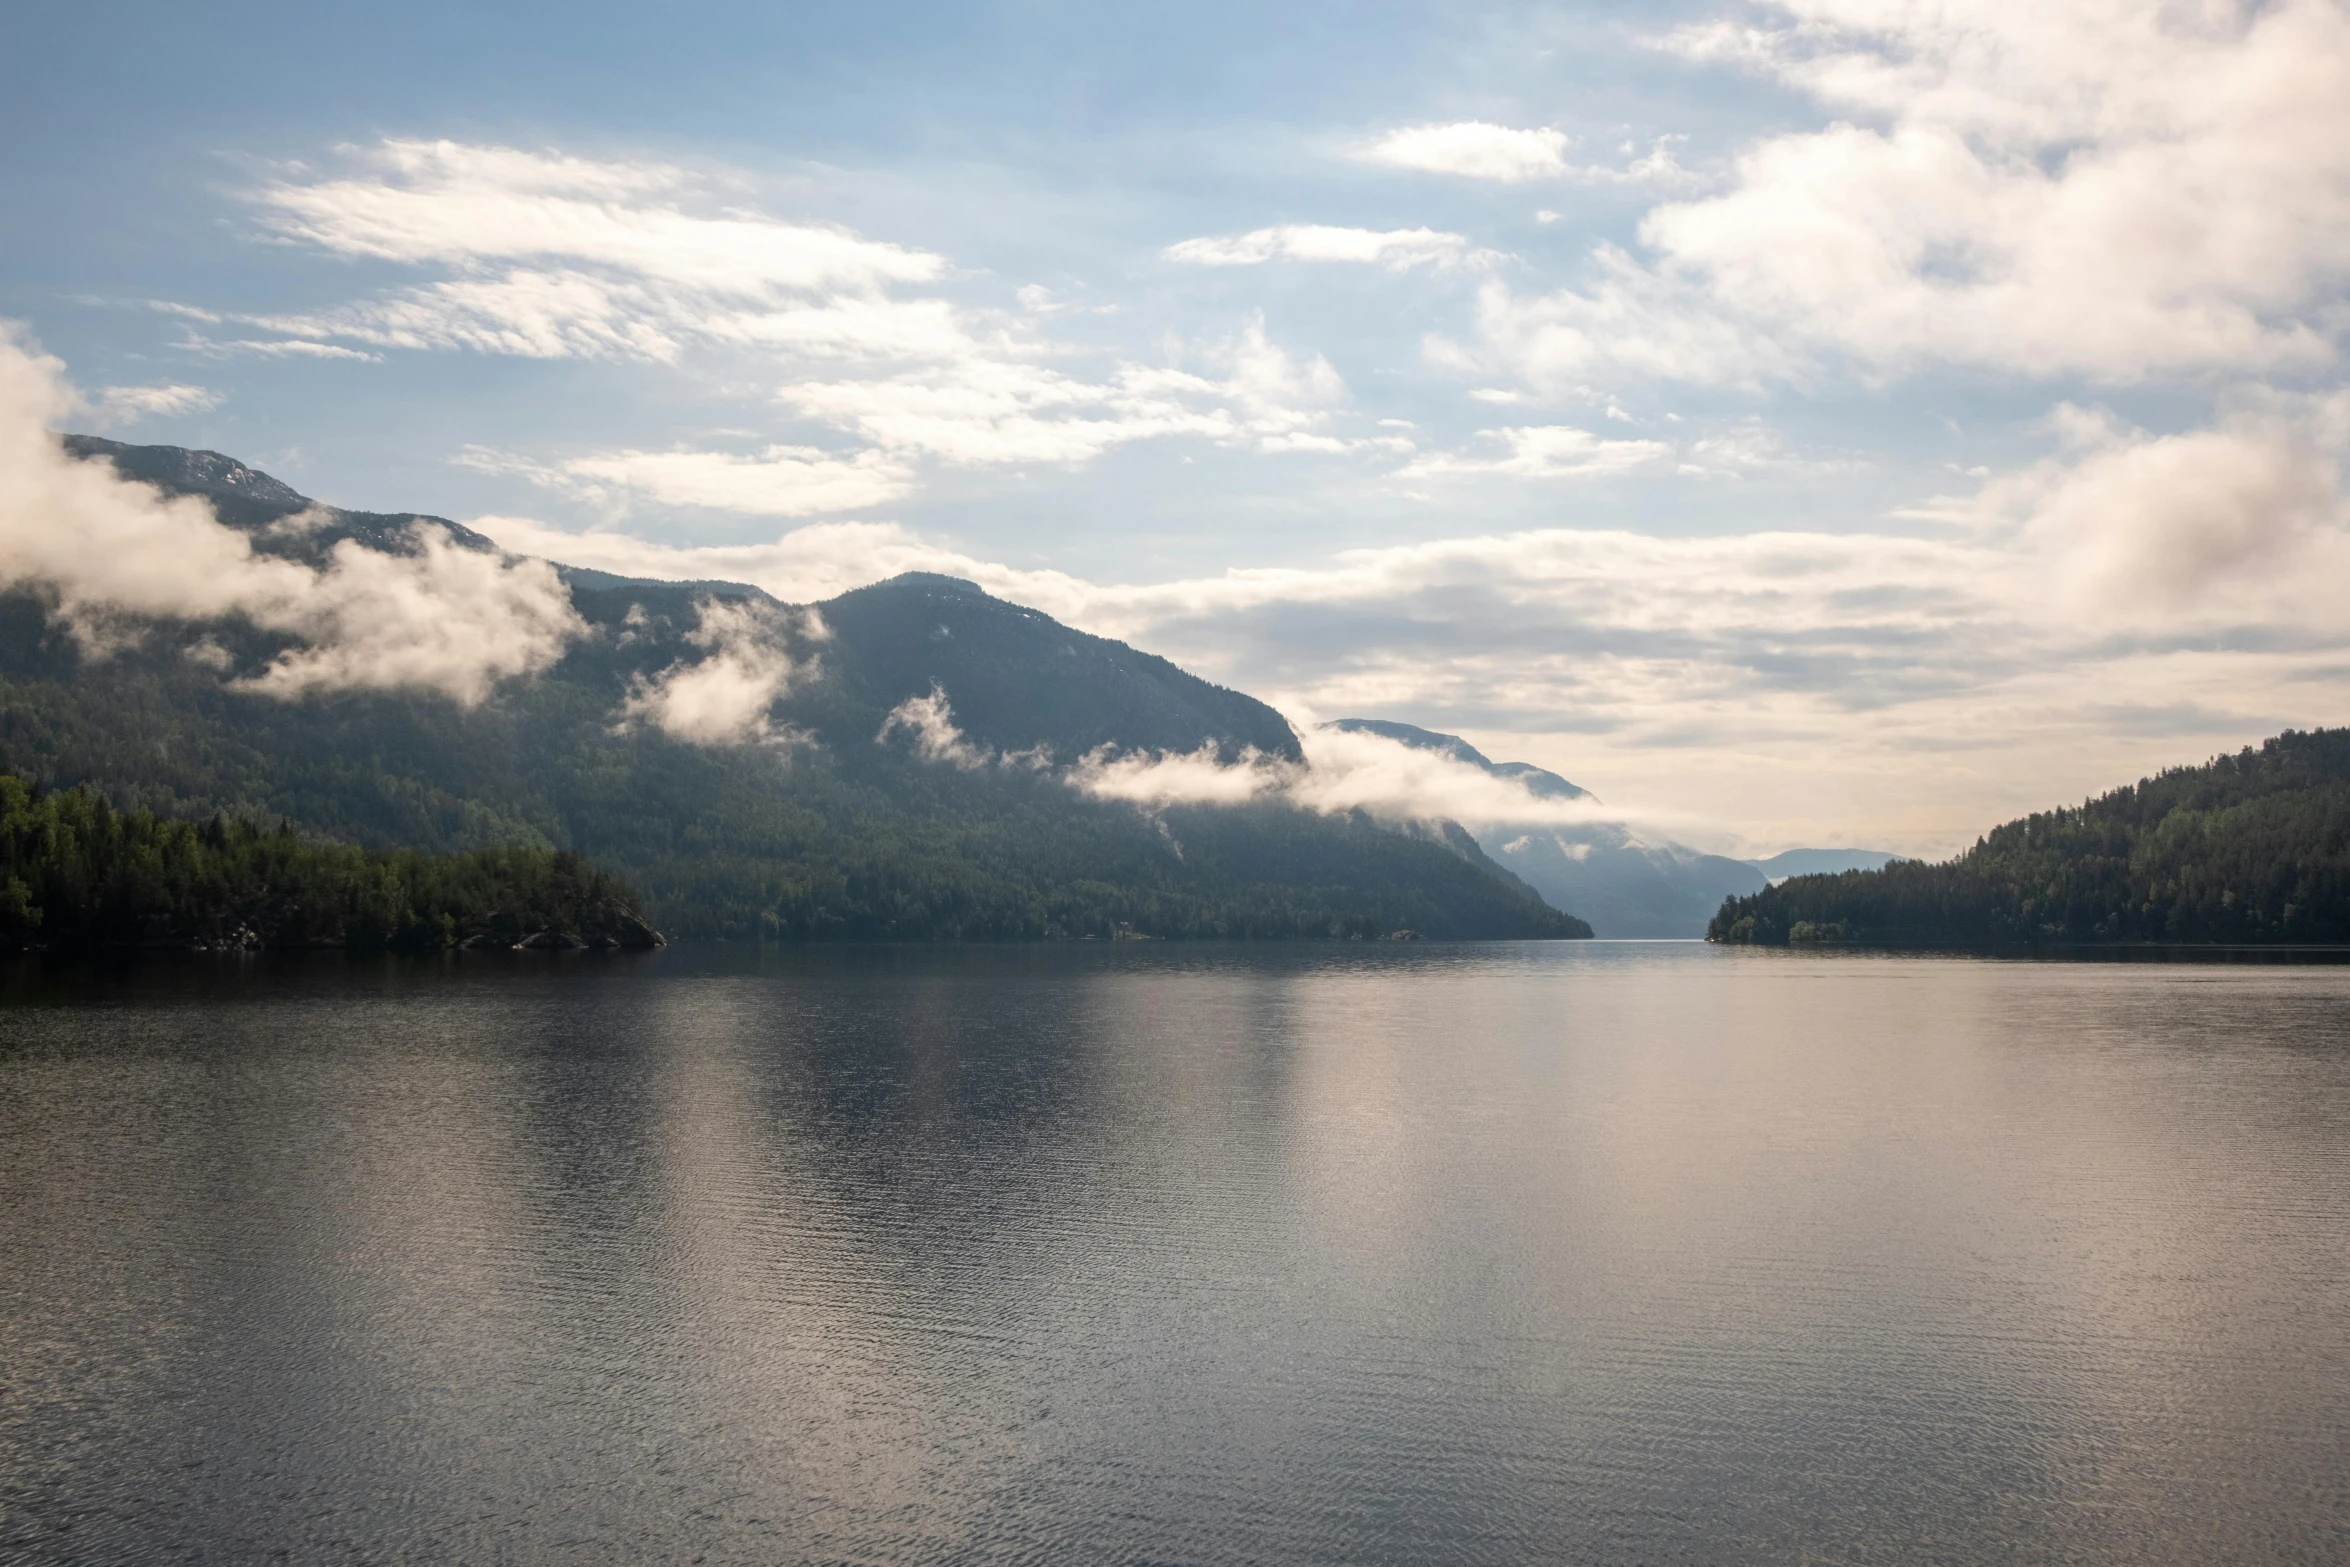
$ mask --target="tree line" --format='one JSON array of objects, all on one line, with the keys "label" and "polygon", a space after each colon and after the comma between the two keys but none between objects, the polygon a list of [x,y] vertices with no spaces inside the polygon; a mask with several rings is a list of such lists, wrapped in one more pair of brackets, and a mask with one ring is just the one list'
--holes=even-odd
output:
[{"label": "tree line", "polygon": [[2350,728],[2287,733],[2198,767],[2180,767],[2073,807],[2038,813],[2001,826],[1947,863],[1898,861],[1879,870],[1793,878],[1751,896],[1728,898],[1709,926],[1708,940],[1757,946],[1822,943],[1896,947],[1986,949],[2106,943],[2350,943]]},{"label": "tree line", "polygon": [[451,853],[371,850],[220,815],[200,823],[117,809],[98,793],[80,788],[44,792],[16,773],[0,773],[0,946],[80,950],[135,947],[215,949],[334,947],[363,951],[434,950],[460,945],[652,946],[661,940],[638,913],[633,889],[576,854],[535,848],[493,848]]}]

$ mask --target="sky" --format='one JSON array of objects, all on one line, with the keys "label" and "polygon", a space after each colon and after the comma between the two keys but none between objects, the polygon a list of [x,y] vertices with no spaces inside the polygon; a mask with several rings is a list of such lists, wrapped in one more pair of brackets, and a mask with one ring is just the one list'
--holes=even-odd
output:
[{"label": "sky", "polygon": [[[1807,0],[1788,5],[806,6],[17,6],[0,25],[0,318],[61,388],[16,398],[56,427],[223,450],[333,504],[460,518],[520,552],[644,575],[737,578],[805,603],[903,569],[946,570],[1316,719],[1381,716],[1464,734],[1496,758],[1535,761],[1710,848],[1848,844],[1939,855],[1998,821],[2297,727],[2350,722],[2350,534],[2339,469],[2350,434],[2350,12],[2334,0],[1920,4]],[[466,614],[506,613],[543,587],[505,576],[467,589]]]}]

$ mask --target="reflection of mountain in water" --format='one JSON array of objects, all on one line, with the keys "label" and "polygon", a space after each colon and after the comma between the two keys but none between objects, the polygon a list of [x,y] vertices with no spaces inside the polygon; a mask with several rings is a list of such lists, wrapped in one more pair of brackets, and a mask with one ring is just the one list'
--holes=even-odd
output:
[{"label": "reflection of mountain in water", "polygon": [[[1472,832],[1482,849],[1533,887],[1554,906],[1581,915],[1602,938],[1699,938],[1725,897],[1750,894],[1785,876],[1881,865],[1892,856],[1869,850],[1795,849],[1759,862],[1742,861],[1638,834],[1622,823],[1594,821],[1574,823],[1536,822],[1481,824]],[[1515,779],[1537,798],[1599,802],[1594,795],[1558,775],[1526,763],[1494,763],[1460,737],[1384,720],[1346,719],[1333,727],[1373,733],[1419,748],[1438,751],[1500,777]]]}]

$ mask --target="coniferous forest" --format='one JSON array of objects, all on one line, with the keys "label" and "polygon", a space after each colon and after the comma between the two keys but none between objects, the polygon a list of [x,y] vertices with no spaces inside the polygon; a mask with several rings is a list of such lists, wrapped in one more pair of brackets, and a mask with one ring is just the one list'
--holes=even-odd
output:
[{"label": "coniferous forest", "polygon": [[153,947],[217,950],[326,947],[363,951],[425,951],[457,946],[652,947],[663,940],[639,914],[632,889],[573,853],[531,848],[497,848],[438,854],[407,850],[379,851],[299,836],[291,828],[216,817],[201,824],[116,809],[95,793],[80,789],[42,793],[14,774],[0,774],[0,950],[36,945],[54,950]]},{"label": "coniferous forest", "polygon": [[2035,814],[1995,829],[1964,854],[1944,863],[1898,861],[1879,870],[1792,878],[1760,893],[1727,899],[1708,930],[1711,941],[1761,945],[1824,943],[1907,948],[2008,949],[2079,944],[2169,943],[2350,944],[2350,729],[2291,732],[2200,766],[2173,769],[2074,807]]}]

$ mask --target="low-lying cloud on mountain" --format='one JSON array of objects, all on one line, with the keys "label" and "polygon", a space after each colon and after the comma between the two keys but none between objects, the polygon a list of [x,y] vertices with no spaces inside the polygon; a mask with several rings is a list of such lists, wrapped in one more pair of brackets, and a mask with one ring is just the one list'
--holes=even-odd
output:
[{"label": "low-lying cloud on mountain", "polygon": [[971,771],[1000,767],[1052,773],[1078,793],[1152,810],[1179,805],[1232,805],[1271,800],[1330,815],[1359,810],[1389,823],[1453,820],[1473,829],[1499,822],[1569,825],[1627,822],[1627,812],[1587,798],[1546,797],[1513,778],[1378,735],[1329,725],[1301,724],[1302,763],[1248,749],[1226,761],[1213,745],[1188,753],[1099,750],[1066,760],[1027,750],[1001,754],[973,744],[955,724],[950,694],[939,687],[894,709],[876,740],[885,744],[902,734],[923,760]]},{"label": "low-lying cloud on mountain", "polygon": [[390,554],[339,543],[322,567],[258,552],[248,536],[221,524],[206,503],[122,480],[109,465],[69,458],[51,427],[74,406],[57,362],[39,355],[13,330],[0,337],[0,585],[37,588],[54,596],[58,618],[93,653],[139,631],[131,616],[200,621],[234,614],[292,641],[250,684],[261,693],[285,697],[345,689],[432,688],[469,704],[483,700],[498,680],[542,671],[584,629],[555,570],[548,563],[458,547],[444,530],[419,526],[407,554]]}]

